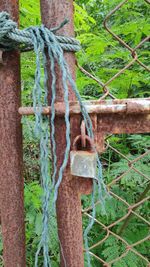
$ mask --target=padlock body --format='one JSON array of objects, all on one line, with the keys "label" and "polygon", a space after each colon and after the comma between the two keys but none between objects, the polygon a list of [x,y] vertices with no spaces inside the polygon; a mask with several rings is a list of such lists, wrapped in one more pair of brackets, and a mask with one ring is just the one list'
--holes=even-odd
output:
[{"label": "padlock body", "polygon": [[97,160],[97,156],[95,152],[83,151],[79,151],[79,150],[77,151],[71,151],[70,153],[70,157],[71,173],[72,175],[81,177],[90,178],[96,178],[96,174]]}]

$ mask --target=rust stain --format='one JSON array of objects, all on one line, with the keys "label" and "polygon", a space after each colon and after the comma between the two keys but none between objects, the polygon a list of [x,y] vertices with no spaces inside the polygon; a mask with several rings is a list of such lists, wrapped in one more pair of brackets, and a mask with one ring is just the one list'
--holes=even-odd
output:
[{"label": "rust stain", "polygon": [[[20,65],[19,54],[16,52],[12,52],[8,53],[3,53],[3,64],[0,68],[0,139],[0,209],[2,230],[3,242],[3,249],[4,267],[26,267],[25,258],[25,238],[23,192],[22,161],[22,139],[20,117],[18,113],[18,108],[20,105]],[[14,0],[6,0],[0,2],[0,11],[4,10],[10,13],[13,18],[18,22],[18,1]]]},{"label": "rust stain", "polygon": [[125,133],[129,134],[142,133],[149,133],[150,131],[150,115],[142,114],[106,114],[104,115],[98,115],[98,130],[97,128],[98,133],[111,134],[111,133],[118,134]]},{"label": "rust stain", "polygon": [[[150,99],[146,99],[138,98],[140,99],[116,100],[91,101],[87,101],[83,102],[85,106],[88,113],[93,115],[100,114],[110,114],[114,113],[127,114],[139,114],[143,113],[148,114],[150,113]],[[81,114],[81,110],[78,101],[70,101],[69,104],[70,111],[70,115],[77,114]],[[55,105],[56,115],[59,116],[64,116],[65,112],[65,107],[64,103],[58,101]],[[30,115],[34,114],[34,108],[32,107],[20,107],[18,112],[22,115]],[[43,107],[42,114],[47,115],[51,114],[51,108],[52,107],[48,106],[47,107]]]},{"label": "rust stain", "polygon": [[[57,204],[57,216],[59,236],[61,243],[63,254],[61,252],[61,261],[60,266],[83,267],[84,265],[82,230],[81,200],[80,197],[82,192],[87,193],[89,192],[89,186],[91,189],[91,182],[83,181],[80,183],[81,179],[79,178],[77,179],[72,177],[70,173],[70,167],[68,162],[68,166],[64,175],[63,180],[59,189]],[[41,8],[42,20],[45,25],[49,27],[53,27],[57,26],[67,17],[70,22],[61,29],[58,33],[70,36],[74,36],[73,21],[73,0],[67,0],[61,1],[57,0],[53,1],[45,0],[41,0]],[[63,157],[66,144],[65,131],[65,122],[63,117],[57,117],[55,121],[56,133],[55,137],[56,139],[57,147],[58,169],[62,162]],[[74,138],[80,134],[80,116],[76,116],[70,117],[71,127],[71,143],[73,143]],[[61,107],[63,103],[63,92],[61,80],[61,73],[57,65],[56,67],[57,79],[57,92],[56,101],[61,103]],[[65,57],[74,78],[75,80],[75,56],[71,53],[65,53]],[[70,89],[69,95],[70,101],[75,101],[74,93]],[[51,88],[51,78],[49,73],[49,88]],[[51,91],[49,91],[49,98],[51,98]],[[60,128],[61,130],[61,138],[60,135]]]}]

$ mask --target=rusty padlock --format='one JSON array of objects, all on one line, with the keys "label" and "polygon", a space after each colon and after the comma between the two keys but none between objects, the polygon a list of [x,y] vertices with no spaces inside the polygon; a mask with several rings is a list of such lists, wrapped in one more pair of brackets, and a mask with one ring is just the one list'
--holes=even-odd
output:
[{"label": "rusty padlock", "polygon": [[71,175],[88,178],[92,178],[96,179],[96,175],[97,159],[97,154],[94,148],[94,144],[91,138],[88,137],[90,136],[85,135],[86,146],[84,147],[82,147],[82,136],[80,135],[76,137],[73,144],[73,149],[70,153]]}]

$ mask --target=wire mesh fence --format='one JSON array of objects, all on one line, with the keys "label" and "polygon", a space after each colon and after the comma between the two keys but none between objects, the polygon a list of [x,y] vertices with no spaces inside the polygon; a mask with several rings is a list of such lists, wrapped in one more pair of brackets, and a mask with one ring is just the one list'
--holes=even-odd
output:
[{"label": "wire mesh fence", "polygon": [[[95,203],[96,207],[96,215],[95,224],[93,232],[95,236],[93,237],[91,232],[90,255],[103,265],[99,266],[149,266],[148,253],[149,228],[150,224],[146,212],[148,209],[148,202],[149,198],[148,193],[150,187],[148,174],[149,174],[148,168],[149,168],[150,151],[145,149],[143,151],[140,155],[135,154],[135,150],[138,150],[135,143],[134,152],[134,156],[131,154],[128,156],[120,152],[115,143],[120,138],[117,136],[113,136],[111,141],[113,145],[109,144],[107,139],[107,147],[106,151],[103,155],[102,159],[104,167],[104,174],[107,181],[107,185],[110,195],[110,199],[106,201],[106,214],[103,214],[99,202]],[[139,145],[142,140],[142,135],[126,137],[129,143],[133,137]],[[91,207],[84,207],[82,216],[92,218],[90,213]],[[109,153],[109,162],[105,162],[105,153]],[[146,136],[144,138],[146,147],[146,140],[150,137]],[[91,265],[95,267],[100,265]],[[113,157],[114,162],[111,161]],[[94,239],[94,245],[92,242]]]},{"label": "wire mesh fence", "polygon": [[[104,176],[110,196],[110,198],[106,200],[106,214],[103,213],[99,202],[95,202],[96,212],[96,216],[94,225],[89,236],[89,249],[91,257],[92,266],[123,267],[150,266],[149,253],[149,228],[150,224],[149,219],[149,215],[147,214],[149,197],[148,193],[150,188],[149,178],[150,148],[150,140],[148,134],[128,135],[125,133],[121,135],[114,135],[106,136],[105,145],[106,143],[105,151],[101,156],[103,167]],[[115,34],[109,24],[109,22],[112,16],[121,11],[122,7],[130,2],[129,0],[125,0],[120,3],[108,14],[104,20],[104,26],[107,32],[122,46],[129,51],[131,58],[129,62],[120,69],[117,73],[104,83],[98,79],[96,80],[103,89],[104,93],[101,99],[114,98],[109,87],[116,79],[130,69],[134,64],[138,64],[143,70],[149,72],[150,68],[141,60],[138,53],[143,46],[149,42],[150,36],[143,37],[135,47],[131,47],[129,44],[124,41],[123,36]],[[82,197],[83,211],[83,226],[87,225],[89,218],[92,218],[89,197]],[[96,79],[81,67],[80,68],[81,71],[90,77]],[[150,4],[150,1],[144,0],[145,4]],[[137,128],[138,130],[138,121],[135,121]]]}]

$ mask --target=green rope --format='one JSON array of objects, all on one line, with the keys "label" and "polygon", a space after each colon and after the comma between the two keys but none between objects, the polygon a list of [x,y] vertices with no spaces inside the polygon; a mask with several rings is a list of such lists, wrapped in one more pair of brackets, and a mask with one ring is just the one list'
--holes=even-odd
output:
[{"label": "green rope", "polygon": [[[5,12],[1,12],[0,15],[0,49],[5,50],[10,50],[15,49],[23,51],[32,50],[34,47],[34,39],[33,41],[31,30],[38,27],[30,27],[24,30],[19,30],[17,27],[17,23],[11,20],[9,14]],[[68,51],[75,52],[80,50],[81,48],[80,44],[76,39],[64,36],[57,36],[55,35],[56,40],[59,44],[63,50]],[[65,25],[68,21],[69,20],[64,20],[64,22],[60,24],[60,26],[49,30],[45,26],[45,30],[49,35],[49,32],[55,33],[56,31]],[[45,46],[47,46],[46,43],[45,41]],[[51,38],[50,41],[52,41]]]},{"label": "green rope", "polygon": [[[0,12],[0,49],[7,50],[17,49],[24,50],[34,49],[36,57],[36,62],[35,81],[33,91],[33,105],[35,113],[35,132],[40,140],[40,160],[42,185],[44,190],[42,207],[43,211],[42,226],[42,234],[35,258],[35,267],[38,267],[38,261],[39,255],[43,250],[43,263],[44,267],[51,267],[51,261],[49,255],[49,245],[50,235],[49,222],[55,212],[55,206],[58,194],[58,190],[63,178],[63,174],[68,162],[70,150],[70,132],[69,109],[69,90],[68,86],[70,85],[79,102],[83,118],[86,125],[88,135],[92,138],[94,138],[91,120],[82,101],[74,81],[70,73],[69,68],[63,54],[63,50],[70,51],[78,51],[80,48],[80,43],[73,38],[62,36],[56,36],[55,33],[60,27],[63,27],[66,21],[56,28],[50,30],[43,26],[37,27],[31,27],[21,31],[17,29],[16,23],[12,21],[6,12]],[[55,110],[56,88],[56,81],[55,64],[58,65],[62,74],[62,82],[64,93],[65,113],[66,135],[66,147],[64,152],[63,161],[59,169],[57,169],[56,140],[55,142]],[[95,204],[94,206],[96,185],[95,180],[97,181],[100,202],[104,207],[104,197],[107,193],[102,177],[102,169],[98,154],[97,156],[97,176],[93,182],[92,206],[93,208],[92,217],[87,228],[86,229],[84,234],[85,244],[88,260],[88,266],[91,266],[90,261],[90,257],[88,245],[88,234],[94,224],[95,214]],[[52,79],[51,86],[52,97],[51,100],[51,116],[50,120],[51,132],[51,146],[53,158],[53,170],[52,179],[50,179],[49,170],[49,146],[50,142],[49,137],[49,124],[48,117],[42,116],[42,107],[48,105],[47,100],[48,90],[47,86],[48,76],[46,65],[47,65],[47,58],[45,54],[45,47],[47,47],[48,59],[50,63],[50,70]],[[41,75],[41,69],[44,69],[44,85],[42,88]],[[63,255],[63,248],[61,245],[61,251]],[[70,267],[66,262],[65,266]],[[50,208],[49,209],[50,203],[52,203]]]}]

